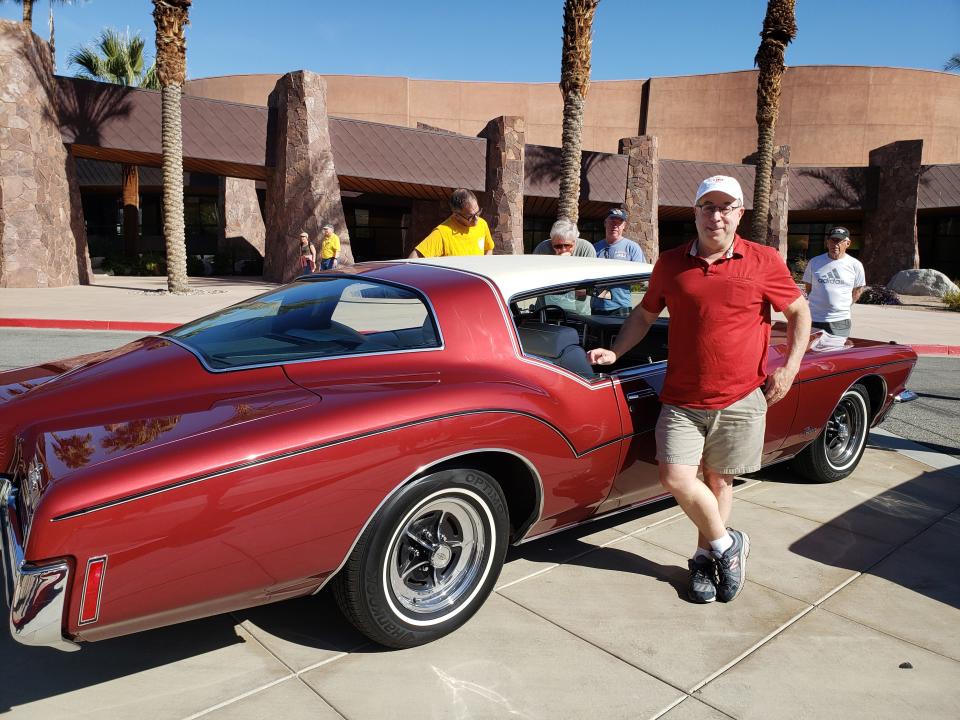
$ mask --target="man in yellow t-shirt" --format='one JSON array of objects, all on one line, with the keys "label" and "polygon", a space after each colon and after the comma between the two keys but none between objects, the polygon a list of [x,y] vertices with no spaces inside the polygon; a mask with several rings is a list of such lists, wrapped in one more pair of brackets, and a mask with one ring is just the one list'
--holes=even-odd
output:
[{"label": "man in yellow t-shirt", "polygon": [[339,237],[334,233],[334,229],[332,225],[327,224],[322,226],[322,233],[320,259],[320,269],[323,270],[333,269],[338,265],[341,248]]},{"label": "man in yellow t-shirt", "polygon": [[495,247],[487,223],[481,218],[477,199],[471,191],[457,188],[451,196],[450,203],[452,214],[432,231],[410,254],[408,258],[472,255],[490,255]]}]

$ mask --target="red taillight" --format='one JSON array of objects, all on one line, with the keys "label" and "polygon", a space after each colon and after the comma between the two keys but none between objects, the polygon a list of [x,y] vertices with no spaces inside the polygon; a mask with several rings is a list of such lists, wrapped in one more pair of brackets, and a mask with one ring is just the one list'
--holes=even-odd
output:
[{"label": "red taillight", "polygon": [[79,622],[83,624],[94,622],[98,619],[101,592],[106,568],[107,558],[103,556],[88,560],[85,576]]}]

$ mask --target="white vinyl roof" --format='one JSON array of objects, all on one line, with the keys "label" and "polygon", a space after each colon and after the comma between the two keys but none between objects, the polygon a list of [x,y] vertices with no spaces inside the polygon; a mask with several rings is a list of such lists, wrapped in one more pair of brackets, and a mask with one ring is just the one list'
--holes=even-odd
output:
[{"label": "white vinyl roof", "polygon": [[606,259],[531,254],[525,255],[460,256],[416,259],[409,262],[438,266],[468,272],[485,277],[498,287],[503,296],[508,300],[518,294],[553,286],[648,274],[652,271],[652,264]]}]

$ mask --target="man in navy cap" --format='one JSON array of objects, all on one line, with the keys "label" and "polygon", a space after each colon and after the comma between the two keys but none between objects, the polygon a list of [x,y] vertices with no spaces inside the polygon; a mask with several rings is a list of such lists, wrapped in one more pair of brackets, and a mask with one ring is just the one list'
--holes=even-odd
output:
[{"label": "man in navy cap", "polygon": [[858,300],[866,285],[864,268],[860,261],[845,253],[851,243],[849,231],[843,227],[833,227],[825,241],[827,252],[811,259],[805,269],[803,280],[810,306],[814,328],[821,329],[834,336],[849,337],[851,325],[851,306]]},{"label": "man in navy cap", "polygon": [[[600,258],[630,261],[644,263],[646,259],[640,246],[635,241],[622,237],[627,219],[626,211],[621,208],[613,208],[608,213],[604,221],[605,239],[595,244],[596,256]],[[628,316],[632,308],[630,286],[616,286],[603,291],[591,299],[592,314]]]}]

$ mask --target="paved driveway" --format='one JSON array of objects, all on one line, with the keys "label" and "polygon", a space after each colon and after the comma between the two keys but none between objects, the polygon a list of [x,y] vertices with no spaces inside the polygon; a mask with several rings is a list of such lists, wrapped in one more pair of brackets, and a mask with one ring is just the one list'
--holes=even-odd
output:
[{"label": "paved driveway", "polygon": [[466,627],[436,643],[406,651],[386,651],[369,644],[342,620],[327,594],[90,645],[71,654],[17,646],[4,632],[0,641],[0,710],[12,718],[283,718],[670,718],[960,717],[960,577],[955,553],[960,544],[960,467],[953,458],[927,452],[894,436],[875,434],[856,474],[835,485],[803,485],[785,468],[743,480],[735,493],[734,518],[753,538],[748,585],[735,603],[695,606],[684,600],[685,558],[693,542],[692,527],[671,503],[625,515],[515,549],[505,567],[497,591]]}]

